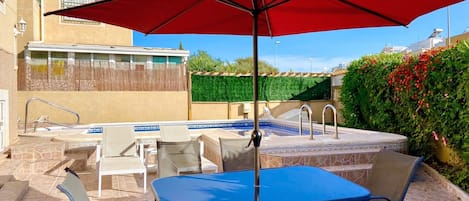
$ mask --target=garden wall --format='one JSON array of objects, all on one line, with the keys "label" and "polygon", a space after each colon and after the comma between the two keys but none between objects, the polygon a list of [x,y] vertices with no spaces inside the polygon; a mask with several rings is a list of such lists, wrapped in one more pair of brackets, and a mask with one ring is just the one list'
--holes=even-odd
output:
[{"label": "garden wall", "polygon": [[[244,103],[248,103],[251,109],[247,117],[251,119],[254,117],[254,107],[252,102],[193,102],[189,107],[188,103],[187,92],[183,91],[173,92],[143,92],[121,91],[101,91],[89,92],[83,91],[79,92],[53,91],[43,91],[27,92],[23,91],[18,93],[18,114],[19,126],[23,126],[25,118],[25,109],[26,103],[31,97],[39,98],[57,104],[74,111],[80,115],[80,124],[116,122],[170,121],[194,120],[233,119],[241,119],[245,118],[243,110]],[[322,109],[324,105],[331,102],[328,100],[315,100],[306,102],[302,101],[292,100],[290,101],[281,101],[259,102],[259,113],[262,117],[265,106],[269,108],[272,115],[276,116],[293,109],[298,109],[302,104],[307,103],[313,108],[313,120],[320,122]],[[65,123],[70,124],[75,122],[76,118],[74,115],[52,107],[40,101],[32,101],[29,106],[28,117],[28,123],[31,123],[42,115],[48,116],[50,122]],[[326,121],[331,122],[331,112],[327,110],[326,117]]]}]

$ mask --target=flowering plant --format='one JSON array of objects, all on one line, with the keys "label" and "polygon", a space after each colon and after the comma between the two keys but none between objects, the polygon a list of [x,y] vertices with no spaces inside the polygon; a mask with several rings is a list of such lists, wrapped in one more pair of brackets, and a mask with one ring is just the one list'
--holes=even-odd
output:
[{"label": "flowering plant", "polygon": [[452,174],[457,178],[454,182],[465,189],[469,189],[469,122],[469,43],[461,42],[454,47],[447,49],[435,49],[415,55],[405,54],[376,55],[366,56],[352,62],[343,80],[340,102],[345,106],[342,112],[347,126],[402,134],[408,136],[409,149],[412,154],[425,156],[427,160],[436,160],[435,153],[440,144],[456,151],[459,164],[453,164],[456,169],[461,169],[460,174]]}]

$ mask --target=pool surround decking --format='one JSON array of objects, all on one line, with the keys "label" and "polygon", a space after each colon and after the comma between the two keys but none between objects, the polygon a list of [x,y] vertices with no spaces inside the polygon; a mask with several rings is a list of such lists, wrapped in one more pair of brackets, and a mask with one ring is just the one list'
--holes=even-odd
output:
[{"label": "pool surround decking", "polygon": [[[14,175],[18,180],[30,180],[30,189],[23,200],[66,200],[62,194],[54,186],[61,182],[64,174],[63,167],[77,165],[83,169],[79,171],[82,177],[89,195],[94,200],[153,200],[151,193],[141,194],[141,175],[133,175],[113,176],[105,179],[105,188],[103,192],[103,197],[97,199],[96,194],[97,179],[92,144],[97,143],[100,139],[99,135],[93,136],[82,134],[82,131],[76,130],[72,132],[62,131],[53,131],[36,133],[35,136],[20,136],[21,140],[11,148],[19,146],[17,150],[25,150],[22,157],[16,157],[2,160],[9,162],[3,163],[0,159],[1,173]],[[328,135],[317,135],[314,140],[307,139],[310,136],[298,136],[284,137],[272,136],[264,138],[261,144],[261,160],[263,168],[302,164],[322,167],[337,174],[360,184],[365,180],[358,180],[353,178],[366,178],[367,172],[363,171],[357,173],[355,170],[370,168],[365,164],[373,158],[373,154],[381,148],[392,149],[399,151],[406,151],[406,138],[399,135],[369,131],[365,133],[340,127],[339,141]],[[446,200],[450,201],[467,200],[467,193],[454,191],[449,182],[441,178],[437,180],[433,173],[426,168],[421,168],[406,197],[406,201],[433,200]],[[204,155],[215,163],[218,161],[209,158],[218,150],[218,137],[242,137],[235,133],[218,129],[191,131],[194,137],[200,137],[204,142]],[[151,144],[156,138],[157,133],[147,133],[140,136],[144,140]],[[27,146],[39,148],[36,154],[26,152],[33,150]],[[85,154],[81,151],[91,148],[91,151]],[[149,181],[155,178],[154,174],[150,174]],[[367,135],[373,135],[378,139],[372,139]],[[353,150],[352,154],[348,150]]]}]

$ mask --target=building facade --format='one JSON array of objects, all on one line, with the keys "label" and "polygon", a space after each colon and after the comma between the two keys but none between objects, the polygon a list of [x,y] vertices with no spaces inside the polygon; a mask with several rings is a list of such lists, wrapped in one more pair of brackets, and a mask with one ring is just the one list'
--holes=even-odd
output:
[{"label": "building facade", "polygon": [[17,111],[16,100],[17,87],[16,86],[17,70],[16,66],[17,58],[16,56],[18,51],[17,44],[21,37],[24,37],[18,31],[17,23],[22,18],[18,15],[17,0],[0,0],[0,151],[2,151],[9,145],[16,140],[16,133],[17,129],[16,122],[16,115]]},{"label": "building facade", "polygon": [[[35,105],[29,120],[25,117],[25,103],[33,97],[56,101],[66,105],[72,102],[80,102],[71,106],[88,116],[89,121],[96,121],[93,117],[96,112],[89,109],[91,105],[101,104],[105,107],[109,106],[109,110],[122,113],[114,113],[106,114],[101,118],[108,118],[113,121],[122,121],[122,119],[110,118],[122,116],[132,110],[119,111],[111,108],[121,107],[114,98],[118,94],[127,97],[143,99],[152,99],[163,96],[187,101],[187,73],[185,62],[189,55],[189,51],[165,48],[153,48],[133,47],[133,31],[128,29],[102,23],[80,19],[53,15],[44,17],[44,13],[55,10],[93,2],[96,0],[0,0],[0,136],[0,152],[18,139],[18,133],[22,130],[20,126],[51,110],[39,105]],[[25,33],[18,33],[19,21],[27,22],[27,27]],[[99,102],[83,103],[91,97],[96,97],[99,92],[103,92]],[[183,111],[176,115],[177,119],[187,118],[187,111]],[[133,118],[144,116],[150,119],[151,114],[145,115],[135,114]],[[59,115],[54,118],[59,121],[66,118]],[[159,107],[156,112],[166,107]],[[137,93],[146,91],[154,93]],[[168,104],[175,100],[168,100]],[[153,106],[151,101],[148,106]],[[174,80],[168,84],[168,80]]]},{"label": "building facade", "polygon": [[469,40],[469,31],[466,31],[460,34],[453,36],[449,38],[444,38],[439,35],[443,30],[436,28],[433,32],[429,37],[425,39],[411,44],[407,46],[385,46],[382,51],[384,53],[419,53],[430,50],[433,48],[451,46],[455,44],[460,41]]}]

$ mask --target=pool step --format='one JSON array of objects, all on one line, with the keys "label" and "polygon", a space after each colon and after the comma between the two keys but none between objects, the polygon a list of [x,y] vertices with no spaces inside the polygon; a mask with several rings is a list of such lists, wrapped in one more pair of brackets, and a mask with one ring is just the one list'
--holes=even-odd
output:
[{"label": "pool step", "polygon": [[[314,144],[309,145],[309,143],[301,144],[297,145],[298,138],[282,138],[286,140],[279,139],[270,142],[268,146],[261,147],[261,164],[262,168],[267,168],[293,166],[311,166],[324,168],[336,174],[359,184],[365,184],[369,176],[371,169],[372,163],[377,153],[382,149],[387,149],[401,152],[407,150],[403,148],[404,144],[389,144],[385,143],[376,145],[370,142],[363,142],[358,144],[348,143],[335,145],[334,143],[328,144],[322,144],[318,142],[317,146]],[[221,167],[221,163],[219,137],[232,138],[238,136],[233,133],[223,133],[218,132],[214,133],[205,133],[200,137],[204,142],[205,147],[204,156],[215,162]],[[263,144],[269,143],[268,141]]]},{"label": "pool step", "polygon": [[58,172],[63,170],[62,166],[70,161],[74,162],[69,158],[65,157],[64,153],[65,151],[65,142],[51,142],[50,139],[44,139],[40,138],[36,140],[27,138],[20,142],[11,146],[10,148],[11,154],[11,162],[21,162],[19,165],[19,169],[26,171],[33,174],[40,174]]},{"label": "pool step", "polygon": [[339,166],[357,165],[364,164],[371,164],[377,152],[379,152],[379,149],[364,149],[362,150],[343,150],[331,151],[309,152],[286,153],[270,154],[264,154],[261,159],[261,162],[264,167],[277,167],[286,166],[303,165],[320,167]]},{"label": "pool step", "polygon": [[29,189],[29,182],[27,181],[17,181],[13,175],[0,175],[0,196],[1,200],[18,201],[22,200],[24,196],[27,192]]},{"label": "pool step", "polygon": [[28,161],[45,160],[64,160],[65,143],[61,142],[54,142],[46,141],[44,142],[30,142],[19,144],[13,145],[10,147],[11,151],[11,160],[24,160]]},{"label": "pool step", "polygon": [[339,176],[346,178],[351,181],[358,184],[363,185],[365,184],[372,167],[372,164],[360,164],[356,165],[348,165],[334,166],[322,167],[322,168],[334,173]]},{"label": "pool step", "polygon": [[6,183],[0,188],[0,197],[2,200],[15,201],[21,201],[29,189],[29,181],[10,181]]},{"label": "pool step", "polygon": [[6,183],[10,181],[14,181],[15,179],[13,175],[0,175],[0,188]]},{"label": "pool step", "polygon": [[261,155],[261,162],[263,167],[277,167],[301,165],[320,167],[332,172],[339,176],[343,177],[349,180],[362,185],[366,183],[372,165],[371,165],[376,153],[380,151],[379,149],[363,149],[359,150],[340,150],[328,151],[308,152],[269,154]]}]

